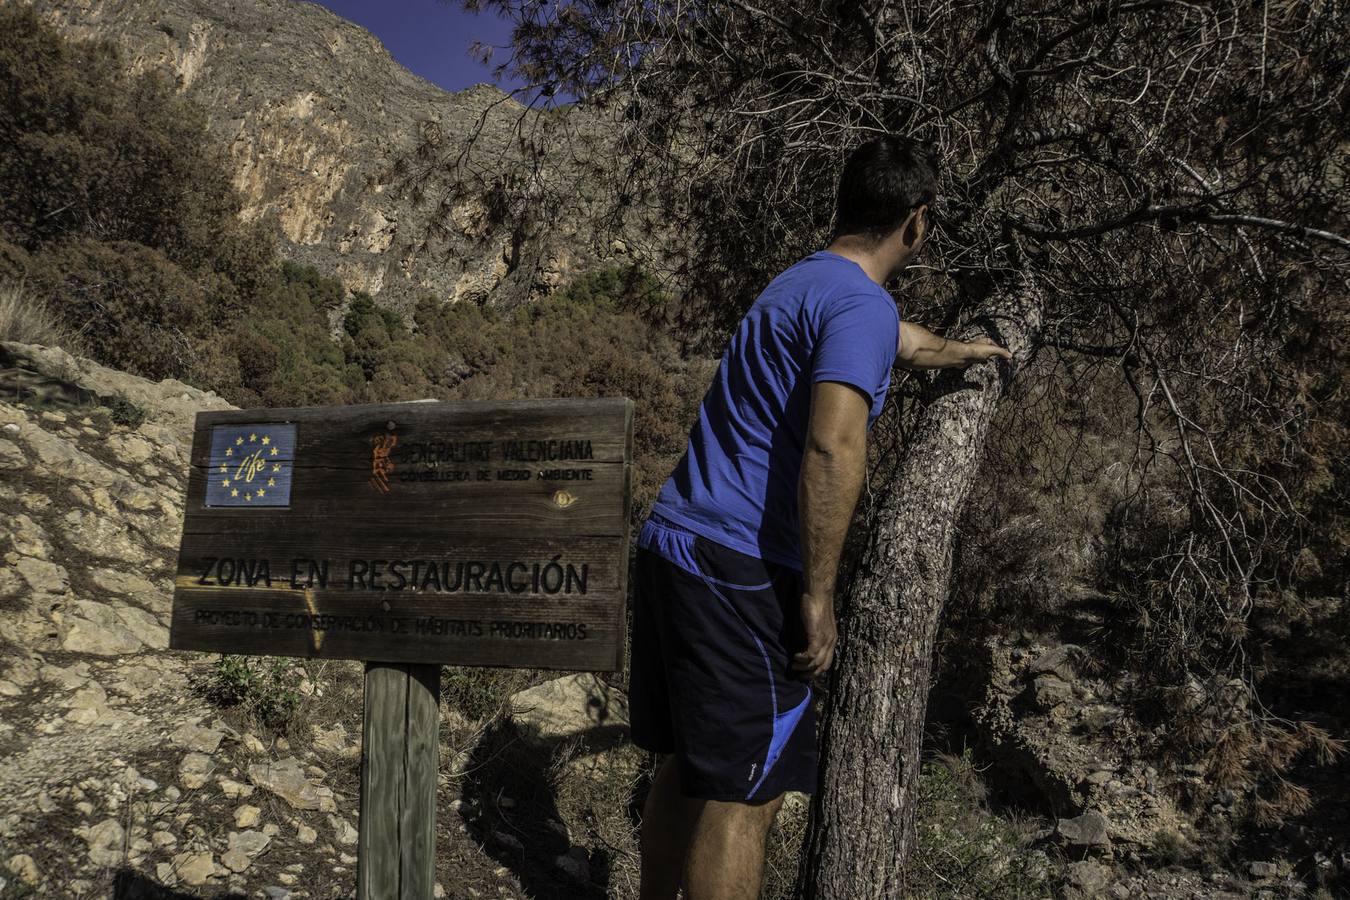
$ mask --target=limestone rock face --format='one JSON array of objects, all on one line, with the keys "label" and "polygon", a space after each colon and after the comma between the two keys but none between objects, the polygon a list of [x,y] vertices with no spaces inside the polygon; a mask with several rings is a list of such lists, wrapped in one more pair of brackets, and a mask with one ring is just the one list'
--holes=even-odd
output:
[{"label": "limestone rock face", "polygon": [[224,736],[224,732],[216,729],[204,728],[195,724],[185,724],[170,735],[170,740],[179,746],[198,753],[207,755],[215,753]]},{"label": "limestone rock face", "polygon": [[[574,165],[573,158],[612,160],[615,125],[594,111],[573,107],[554,110],[530,127],[531,140],[556,147],[564,136],[580,145],[575,154],[559,153],[543,175],[565,204],[557,225],[520,236],[512,224],[493,219],[493,179],[521,161],[512,130],[526,108],[493,86],[482,84],[451,94],[396,64],[377,37],[315,4],[268,0],[112,0],[90,4],[37,0],[38,12],[73,38],[105,38],[117,45],[130,72],[160,71],[207,111],[211,135],[226,151],[235,187],[244,199],[245,219],[274,219],[283,255],[337,275],[349,290],[367,291],[382,304],[407,313],[422,295],[511,306],[548,293],[569,274],[597,265],[663,257],[673,243],[659,232],[664,223],[620,222],[617,246],[595,201],[612,187],[595,167]],[[399,165],[420,149],[439,164],[425,195],[435,201],[418,202]],[[454,190],[448,166],[475,132],[478,144],[465,169],[487,173]],[[14,453],[0,446],[0,466],[10,465]]]},{"label": "limestone rock face", "polygon": [[[165,653],[192,418],[200,410],[229,408],[223,400],[175,381],[148,382],[45,347],[0,342],[0,519],[0,843],[7,875],[33,887],[34,896],[101,895],[111,891],[100,879],[123,867],[166,866],[175,883],[204,884],[216,875],[213,857],[184,827],[181,784],[203,788],[212,775],[213,757],[199,751],[182,760],[183,749],[216,752],[197,723],[211,710],[188,689],[190,670],[210,662]],[[142,409],[146,419],[135,428],[117,422],[107,402],[120,394]],[[175,749],[168,734],[192,735],[188,748]]]},{"label": "limestone rock face", "polygon": [[63,617],[61,624],[64,632],[62,647],[68,651],[105,656],[123,656],[138,652],[143,646],[142,642],[109,605],[86,600],[79,600],[72,604],[69,614]]}]

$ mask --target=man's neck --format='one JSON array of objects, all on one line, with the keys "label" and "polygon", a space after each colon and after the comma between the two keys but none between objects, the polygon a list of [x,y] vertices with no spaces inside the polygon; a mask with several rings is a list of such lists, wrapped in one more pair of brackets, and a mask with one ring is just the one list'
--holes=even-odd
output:
[{"label": "man's neck", "polygon": [[849,236],[845,236],[837,239],[824,249],[830,252],[851,260],[858,264],[872,281],[884,287],[888,279],[890,268],[889,263],[883,259],[876,246],[869,246],[866,242]]}]

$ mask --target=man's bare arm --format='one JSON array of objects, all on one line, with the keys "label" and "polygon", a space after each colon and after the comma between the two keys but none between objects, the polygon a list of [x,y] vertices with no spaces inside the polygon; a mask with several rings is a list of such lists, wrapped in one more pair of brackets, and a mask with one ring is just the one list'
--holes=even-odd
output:
[{"label": "man's bare arm", "polygon": [[897,365],[913,369],[927,369],[963,367],[993,356],[1011,359],[1012,355],[1008,350],[995,344],[986,337],[972,342],[964,342],[943,338],[923,327],[912,322],[902,321],[900,325],[899,345],[896,360]]},{"label": "man's bare arm", "polygon": [[842,548],[861,489],[866,465],[866,425],[871,402],[860,389],[842,382],[824,381],[813,383],[809,419],[798,488],[798,508],[804,581],[801,614],[807,642],[805,649],[793,656],[793,668],[811,678],[826,670],[831,663],[837,638],[834,604],[834,588]]}]

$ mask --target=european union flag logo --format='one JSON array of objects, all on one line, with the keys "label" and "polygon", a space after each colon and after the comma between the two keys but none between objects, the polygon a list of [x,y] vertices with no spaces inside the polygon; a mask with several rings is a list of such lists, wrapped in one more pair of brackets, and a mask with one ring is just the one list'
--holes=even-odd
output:
[{"label": "european union flag logo", "polygon": [[296,438],[296,425],[292,423],[274,423],[270,424],[213,425],[205,504],[209,507],[259,506],[272,507],[289,507]]}]

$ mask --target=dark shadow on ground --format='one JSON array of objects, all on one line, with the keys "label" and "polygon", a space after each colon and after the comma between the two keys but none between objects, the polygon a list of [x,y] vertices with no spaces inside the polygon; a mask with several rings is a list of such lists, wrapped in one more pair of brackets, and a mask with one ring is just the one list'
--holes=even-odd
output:
[{"label": "dark shadow on ground", "polygon": [[[1246,859],[1266,859],[1275,851],[1295,862],[1295,874],[1309,884],[1317,886],[1333,897],[1350,897],[1350,751],[1327,762],[1320,761],[1315,753],[1303,753],[1286,777],[1309,792],[1310,806],[1304,813],[1288,817],[1281,827],[1251,832],[1239,848]],[[1293,721],[1308,721],[1322,728],[1335,739],[1350,740],[1350,715],[1346,714],[1345,698],[1350,697],[1350,672],[1346,671],[1345,651],[1340,649],[1336,660],[1316,659],[1310,651],[1303,660],[1293,660],[1261,687],[1271,712]],[[1315,663],[1321,671],[1300,670],[1300,663],[1310,669]]]},{"label": "dark shadow on ground", "polygon": [[[466,769],[470,773],[462,790],[463,799],[473,805],[460,811],[470,834],[494,860],[514,873],[527,895],[538,900],[601,900],[609,894],[614,855],[602,846],[583,858],[568,839],[554,786],[562,776],[558,762],[560,754],[566,757],[571,741],[543,738],[506,717],[490,727],[476,745]],[[583,734],[582,756],[590,756],[614,747],[626,739],[626,730],[619,726],[598,726]],[[570,851],[585,861],[589,876],[583,881],[572,876],[556,861]],[[630,797],[628,815],[633,817],[633,801]]]},{"label": "dark shadow on ground", "polygon": [[135,870],[125,868],[118,871],[114,877],[112,896],[113,900],[201,900],[201,895],[174,890]]}]

